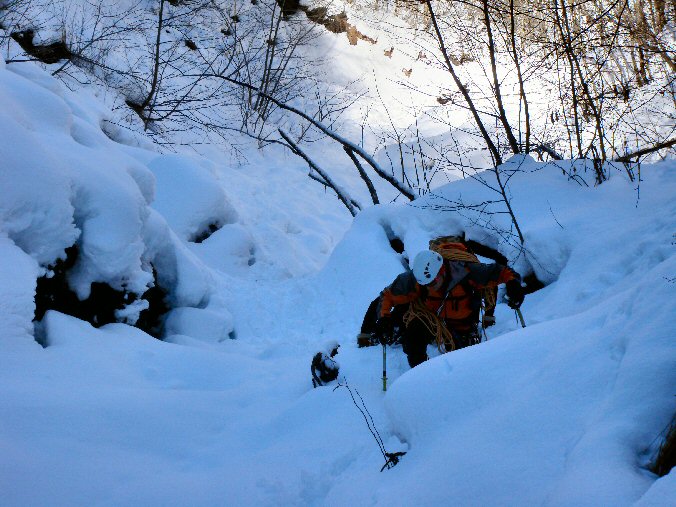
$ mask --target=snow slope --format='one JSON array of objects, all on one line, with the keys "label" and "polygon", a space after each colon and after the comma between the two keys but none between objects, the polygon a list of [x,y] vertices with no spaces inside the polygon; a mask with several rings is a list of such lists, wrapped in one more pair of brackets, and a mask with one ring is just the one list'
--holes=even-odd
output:
[{"label": "snow slope", "polygon": [[[112,142],[100,129],[107,112],[91,95],[71,93],[35,66],[0,64],[0,189],[0,487],[3,505],[548,505],[673,505],[676,500],[675,474],[659,479],[646,470],[658,438],[675,411],[676,347],[673,319],[676,261],[674,240],[676,175],[674,162],[643,166],[640,185],[615,168],[608,183],[589,188],[567,178],[560,167],[523,157],[510,160],[504,170],[519,169],[509,182],[512,201],[528,250],[521,254],[500,201],[481,212],[451,209],[453,203],[473,204],[497,199],[483,184],[471,179],[454,182],[409,205],[389,204],[364,210],[340,240],[348,221],[338,203],[306,184],[305,171],[279,153],[253,159],[258,174],[185,155],[168,155]],[[497,307],[498,322],[482,345],[440,356],[430,347],[431,360],[410,371],[400,347],[388,348],[389,391],[381,392],[382,349],[356,349],[355,337],[367,305],[432,236],[460,232],[500,250],[523,274],[532,271],[549,285],[528,297],[523,307],[528,327],[521,330],[505,304]],[[94,280],[140,292],[150,284],[152,263],[176,306],[168,318],[166,339],[161,342],[126,324],[110,324],[97,329],[70,316],[48,311],[38,331],[47,347],[36,344],[33,323],[35,280],[75,241],[85,253],[71,284],[84,296]],[[407,451],[396,468],[380,472],[384,459],[347,387],[312,389],[309,370],[311,356],[335,340],[340,343],[341,382],[358,391],[389,451]],[[210,220],[225,227],[200,244],[185,241]],[[388,236],[399,236],[406,246],[405,257],[390,249]]]}]

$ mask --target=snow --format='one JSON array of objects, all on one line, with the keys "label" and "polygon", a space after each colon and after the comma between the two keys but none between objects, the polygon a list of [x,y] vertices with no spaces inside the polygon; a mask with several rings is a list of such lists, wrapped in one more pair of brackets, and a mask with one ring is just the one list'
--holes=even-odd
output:
[{"label": "snow", "polygon": [[156,198],[152,205],[167,221],[174,232],[184,241],[191,241],[204,232],[210,224],[220,226],[237,221],[237,215],[210,171],[189,160],[176,155],[162,155],[151,161],[148,166],[155,176],[156,186]]},{"label": "snow", "polygon": [[[390,203],[366,208],[352,221],[335,197],[307,178],[305,168],[276,147],[263,154],[252,150],[246,166],[220,161],[215,154],[162,153],[141,136],[106,122],[114,115],[94,94],[73,92],[34,64],[5,64],[0,60],[0,407],[0,487],[3,506],[50,505],[438,505],[667,506],[676,503],[674,472],[660,479],[647,470],[657,438],[673,416],[676,379],[675,286],[676,162],[643,165],[641,181],[630,181],[622,168],[611,168],[608,183],[587,187],[563,174],[575,169],[580,177],[593,182],[592,170],[571,162],[539,163],[527,156],[511,158],[500,170],[513,171],[508,194],[526,241],[523,252],[499,195],[474,178],[456,180],[409,204]],[[522,329],[507,306],[499,303],[486,343],[444,355],[429,347],[430,360],[411,370],[399,345],[387,348],[388,391],[382,392],[382,347],[357,349],[355,338],[368,304],[435,235],[460,233],[501,251],[522,274],[535,273],[547,286],[527,297],[522,309],[528,326]],[[34,326],[35,284],[74,243],[81,253],[68,282],[80,297],[86,297],[93,282],[102,281],[140,296],[156,282],[169,292],[164,341],[122,322],[97,327],[52,309]],[[312,356],[339,342],[340,383],[313,389],[309,367]],[[367,423],[380,433],[388,452],[407,451],[397,466],[381,472],[384,461]],[[142,299],[121,310],[120,318],[133,324],[144,306]],[[190,241],[211,222],[221,227],[200,244]],[[403,241],[406,252],[397,255],[388,244],[395,236]],[[456,209],[458,204],[489,203],[478,209]],[[347,43],[336,38],[336,51],[348,52]],[[360,185],[341,174],[352,193]],[[364,46],[375,56],[383,47]],[[476,177],[495,182],[488,171]]]},{"label": "snow", "polygon": [[0,265],[0,284],[3,296],[0,300],[0,313],[3,323],[1,339],[3,350],[12,350],[16,347],[30,348],[32,345],[33,327],[31,323],[33,316],[34,296],[39,269],[37,263],[29,257],[7,237],[0,235],[0,249],[3,261]]}]

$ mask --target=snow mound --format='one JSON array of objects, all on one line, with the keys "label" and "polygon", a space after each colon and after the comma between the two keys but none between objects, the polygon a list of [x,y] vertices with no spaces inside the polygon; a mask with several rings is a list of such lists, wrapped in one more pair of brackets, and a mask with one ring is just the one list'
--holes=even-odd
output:
[{"label": "snow mound", "polygon": [[208,235],[210,226],[215,229],[237,221],[237,213],[230,204],[213,172],[199,165],[197,161],[178,155],[161,155],[147,165],[156,177],[156,199],[152,206],[162,215],[180,238],[186,241],[194,241]]},{"label": "snow mound", "polygon": [[[676,206],[672,198],[676,185],[673,161],[654,166],[639,184],[618,173],[600,187],[585,187],[568,180],[555,165],[520,160],[520,171],[510,179],[509,196],[526,240],[522,251],[505,213],[497,213],[504,202],[491,202],[491,193],[477,180],[458,181],[406,206],[382,207],[362,213],[337,249],[320,278],[365,309],[368,300],[400,272],[402,257],[389,248],[387,230],[402,239],[410,259],[436,235],[461,233],[501,251],[522,272],[534,271],[547,287],[528,296],[522,309],[529,327],[519,328],[503,303],[497,306],[498,325],[488,331],[492,341],[438,357],[397,377],[384,400],[392,432],[411,448],[393,476],[377,494],[381,504],[421,504],[498,505],[628,505],[642,497],[655,480],[645,469],[651,457],[650,447],[673,414],[673,387],[676,383],[676,345],[673,339],[673,274],[676,270],[673,229]],[[349,477],[333,489],[330,501],[346,498],[357,504],[368,502],[369,493],[348,492]],[[341,297],[333,297],[327,305],[339,308]],[[342,359],[343,371],[351,365]],[[481,203],[481,213],[472,206]],[[350,322],[356,330],[357,317]]]},{"label": "snow mound", "polygon": [[[209,221],[224,224],[238,216],[226,199],[215,177],[196,162],[185,158],[132,151],[110,140],[100,129],[101,120],[107,113],[93,96],[71,93],[56,80],[29,63],[0,68],[0,98],[4,105],[0,115],[0,131],[5,142],[0,145],[0,186],[4,190],[0,205],[0,230],[3,258],[12,259],[18,274],[14,282],[2,284],[2,301],[20,301],[26,304],[20,313],[5,307],[11,315],[2,321],[6,336],[31,336],[36,281],[39,276],[54,277],[52,270],[58,260],[66,260],[66,249],[75,247],[74,265],[65,273],[68,287],[82,302],[90,297],[93,283],[102,283],[117,291],[132,295],[127,307],[115,310],[118,320],[135,323],[149,304],[140,299],[149,288],[159,284],[167,294],[168,304],[181,307],[207,306],[213,287],[210,271],[169,228],[165,219],[149,206],[157,194],[159,203],[170,203],[177,191],[174,181],[183,189],[187,204],[180,201],[166,211],[180,233],[192,234]],[[148,167],[143,161],[152,160]]]}]

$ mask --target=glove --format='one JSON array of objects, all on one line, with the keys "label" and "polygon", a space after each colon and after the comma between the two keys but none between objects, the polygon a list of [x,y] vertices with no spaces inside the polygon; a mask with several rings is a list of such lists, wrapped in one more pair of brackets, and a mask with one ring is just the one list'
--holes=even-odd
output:
[{"label": "glove", "polygon": [[510,308],[514,309],[518,309],[524,301],[525,294],[523,289],[519,280],[513,280],[507,281],[506,286],[506,293],[508,300],[507,304]]},{"label": "glove", "polygon": [[381,344],[385,344],[392,335],[393,331],[393,324],[391,316],[387,315],[379,318],[376,322],[376,337]]},{"label": "glove", "polygon": [[484,329],[489,327],[495,325],[496,321],[495,317],[492,315],[484,314],[483,317],[482,322],[482,326]]}]

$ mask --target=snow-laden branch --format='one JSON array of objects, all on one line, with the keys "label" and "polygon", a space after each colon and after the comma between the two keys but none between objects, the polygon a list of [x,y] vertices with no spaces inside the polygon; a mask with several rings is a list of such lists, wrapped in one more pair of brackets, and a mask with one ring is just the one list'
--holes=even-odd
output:
[{"label": "snow-laden branch", "polygon": [[362,179],[365,183],[370,193],[372,200],[373,204],[379,204],[379,199],[375,188],[371,180],[364,169],[356,156],[352,150],[348,146],[343,146],[345,152],[351,159],[355,165]]},{"label": "snow-laden branch", "polygon": [[375,160],[358,145],[344,138],[323,124],[302,111],[279,100],[261,91],[252,85],[221,74],[214,74],[209,77],[218,78],[247,89],[257,94],[273,103],[280,108],[291,112],[307,121],[329,137],[333,139],[352,151],[366,161],[380,177],[389,183],[402,194],[410,200],[415,200],[415,195],[411,187],[405,183],[398,180],[392,175],[383,170]]},{"label": "snow-laden branch", "polygon": [[340,200],[346,207],[353,217],[357,214],[361,206],[357,205],[355,201],[349,196],[345,190],[334,182],[327,173],[323,170],[302,151],[299,147],[285,132],[278,128],[278,131],[283,139],[287,142],[292,151],[297,155],[305,160],[311,168],[317,172],[321,178],[321,182],[327,186],[333,189]]},{"label": "snow-laden branch", "polygon": [[555,160],[562,160],[565,158],[557,152],[550,146],[546,144],[540,144],[532,148],[532,151],[539,154],[546,153]]}]

